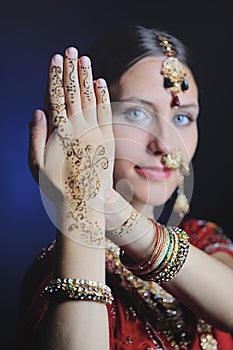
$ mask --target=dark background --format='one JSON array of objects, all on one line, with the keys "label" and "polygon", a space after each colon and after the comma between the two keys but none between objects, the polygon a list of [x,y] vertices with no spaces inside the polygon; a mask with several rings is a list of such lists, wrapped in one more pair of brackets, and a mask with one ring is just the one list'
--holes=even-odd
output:
[{"label": "dark background", "polygon": [[194,192],[192,202],[192,216],[214,221],[223,226],[229,236],[233,237],[232,187],[233,173],[232,150],[232,106],[233,102],[232,85],[232,55],[233,19],[230,1],[223,0],[215,3],[208,1],[126,1],[83,1],[17,1],[1,2],[0,19],[1,53],[0,129],[1,133],[1,179],[0,183],[1,199],[1,252],[0,256],[1,276],[1,349],[10,349],[14,336],[19,288],[23,274],[36,254],[54,238],[55,230],[43,208],[38,188],[32,179],[27,166],[28,125],[34,108],[42,108],[49,59],[54,52],[63,53],[66,47],[72,45],[77,46],[83,55],[97,37],[115,26],[130,23],[136,23],[163,28],[170,31],[188,45],[194,58],[200,91],[201,111],[199,124],[200,130],[200,140],[198,150],[193,163],[195,175]]}]

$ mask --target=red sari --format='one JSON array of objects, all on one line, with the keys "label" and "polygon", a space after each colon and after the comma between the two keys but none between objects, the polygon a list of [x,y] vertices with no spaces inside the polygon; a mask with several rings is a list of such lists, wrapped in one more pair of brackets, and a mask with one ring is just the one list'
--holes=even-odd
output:
[{"label": "red sari", "polygon": [[[111,287],[114,297],[114,303],[108,307],[110,339],[110,350],[149,350],[156,349],[177,350],[181,349],[204,350],[233,350],[233,338],[229,333],[225,333],[213,328],[202,320],[197,320],[193,314],[161,287],[152,282],[145,282],[137,278],[120,263],[119,256],[119,249],[108,241],[106,252],[106,272],[107,284]],[[22,287],[20,313],[17,336],[17,350],[33,349],[36,335],[43,323],[43,319],[49,307],[49,303],[40,293],[54,275],[55,241],[37,257],[26,275]],[[182,224],[182,228],[189,234],[191,243],[209,254],[219,251],[229,253],[233,258],[233,243],[222,232],[221,228],[212,223],[199,220],[189,220]]]}]

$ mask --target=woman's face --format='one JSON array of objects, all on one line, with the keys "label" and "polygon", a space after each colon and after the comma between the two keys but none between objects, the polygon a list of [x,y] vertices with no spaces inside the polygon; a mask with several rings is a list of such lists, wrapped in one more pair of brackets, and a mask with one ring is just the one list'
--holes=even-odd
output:
[{"label": "woman's face", "polygon": [[189,89],[178,94],[180,101],[180,107],[176,109],[171,108],[171,90],[163,88],[163,77],[161,73],[162,63],[166,57],[146,57],[135,64],[127,71],[123,75],[119,81],[111,87],[111,92],[115,95],[117,94],[119,103],[113,103],[113,128],[116,141],[116,154],[114,174],[114,187],[139,210],[143,211],[147,207],[157,206],[166,202],[178,185],[178,170],[169,170],[164,167],[161,161],[163,156],[179,147],[185,160],[189,162],[193,157],[197,144],[197,118],[199,111],[197,86],[189,69],[185,66],[186,77],[189,83]]}]

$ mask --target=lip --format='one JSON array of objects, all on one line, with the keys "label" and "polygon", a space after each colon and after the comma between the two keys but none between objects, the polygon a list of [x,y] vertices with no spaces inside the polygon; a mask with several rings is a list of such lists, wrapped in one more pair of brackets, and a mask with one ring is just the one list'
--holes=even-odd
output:
[{"label": "lip", "polygon": [[140,175],[152,180],[157,181],[163,181],[165,180],[171,175],[172,171],[173,170],[168,169],[165,167],[143,167],[135,166],[135,171]]}]

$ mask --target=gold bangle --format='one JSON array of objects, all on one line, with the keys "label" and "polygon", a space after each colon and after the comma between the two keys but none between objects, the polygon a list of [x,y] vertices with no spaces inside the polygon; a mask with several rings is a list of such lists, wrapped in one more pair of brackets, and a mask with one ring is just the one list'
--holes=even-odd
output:
[{"label": "gold bangle", "polygon": [[150,265],[148,265],[145,269],[141,271],[139,270],[135,272],[135,275],[139,276],[140,278],[144,279],[144,276],[146,276],[156,269],[161,264],[165,257],[167,253],[169,247],[170,241],[170,239],[168,231],[161,225],[159,225],[160,234],[163,237],[161,246],[158,250],[156,255],[154,255],[153,259]]},{"label": "gold bangle", "polygon": [[123,237],[124,235],[129,234],[132,229],[136,219],[138,218],[139,214],[139,212],[134,208],[133,208],[129,218],[125,220],[123,224],[116,228],[112,230],[108,230],[107,232],[108,234],[108,238],[111,239],[117,236],[119,238]]},{"label": "gold bangle", "polygon": [[166,282],[175,277],[183,265],[186,260],[189,248],[188,237],[185,231],[175,227],[164,227],[164,231],[168,232],[170,238],[168,246],[164,246],[163,253],[159,258],[150,268],[147,272],[143,271],[144,272],[137,271],[137,273],[133,272],[135,275],[143,280],[149,281],[153,281],[159,284],[159,283]]},{"label": "gold bangle", "polygon": [[145,269],[151,264],[153,260],[155,255],[156,255],[158,250],[162,243],[162,236],[159,234],[158,225],[154,223],[153,222],[149,219],[148,221],[154,226],[156,230],[154,238],[152,250],[148,257],[141,262],[140,263],[136,263],[129,257],[126,254],[121,248],[120,253],[120,259],[123,265],[128,269],[136,274],[137,272]]},{"label": "gold bangle", "polygon": [[155,223],[156,231],[153,246],[154,246],[148,258],[139,264],[134,262],[131,258],[127,256],[123,250],[120,250],[120,259],[123,265],[136,276],[143,280],[159,283],[166,282],[173,278],[179,271],[185,262],[186,260],[189,248],[188,237],[187,233],[181,229],[176,227],[168,227]]},{"label": "gold bangle", "polygon": [[164,267],[161,271],[156,274],[153,278],[149,279],[159,284],[163,282],[166,282],[175,277],[175,276],[180,270],[184,264],[186,260],[188,254],[189,248],[188,236],[186,232],[176,227],[168,227],[168,231],[174,235],[175,241],[174,251],[173,251],[171,259]]},{"label": "gold bangle", "polygon": [[166,230],[166,231],[168,235],[168,240],[163,248],[161,256],[159,256],[159,258],[155,263],[150,272],[142,276],[138,276],[142,279],[147,281],[148,280],[152,280],[153,282],[153,278],[161,271],[163,271],[164,267],[167,265],[171,258],[174,248],[174,239],[172,234]]}]

